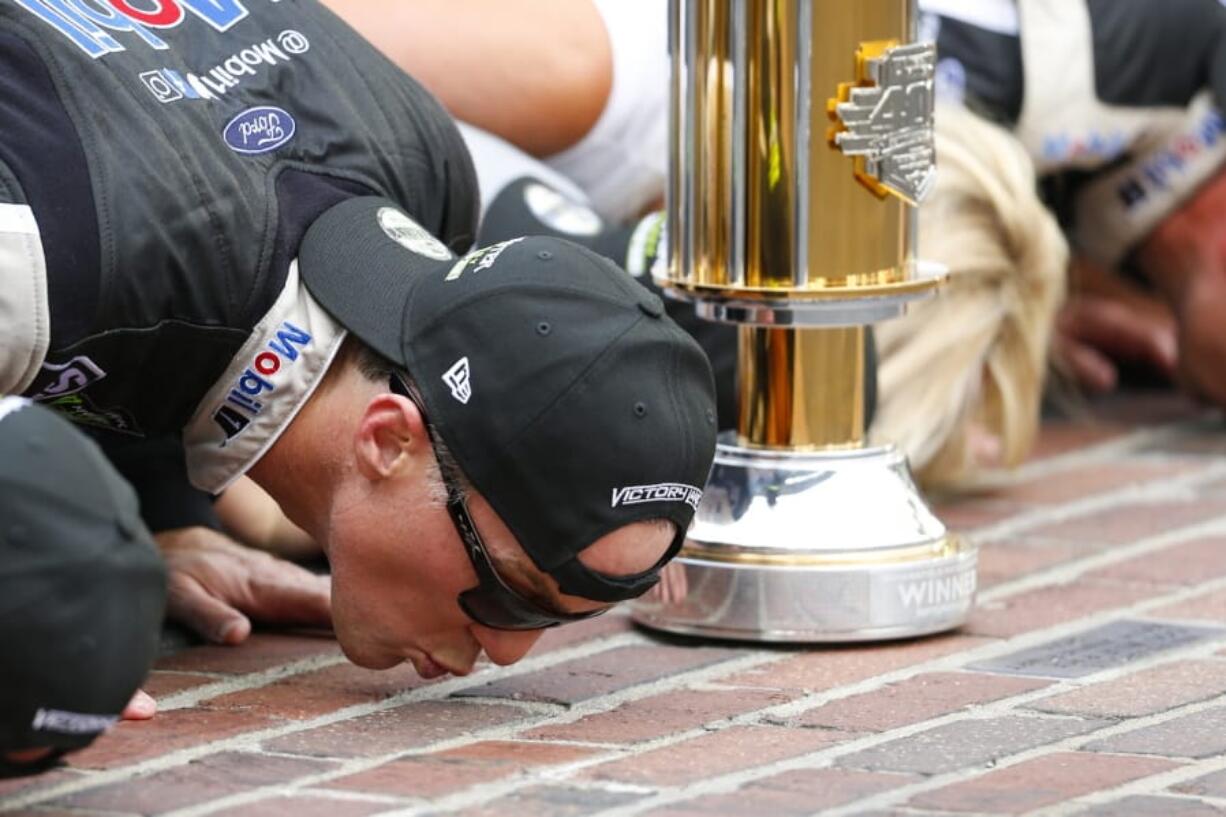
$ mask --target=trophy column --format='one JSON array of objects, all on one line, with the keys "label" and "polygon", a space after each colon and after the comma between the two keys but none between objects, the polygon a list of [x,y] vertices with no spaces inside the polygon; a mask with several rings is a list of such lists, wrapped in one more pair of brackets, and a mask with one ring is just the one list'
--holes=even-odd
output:
[{"label": "trophy column", "polygon": [[855,641],[913,636],[955,628],[969,615],[976,587],[976,550],[944,528],[917,491],[904,456],[892,447],[865,447],[865,343],[868,324],[901,315],[909,302],[931,296],[944,278],[943,270],[915,260],[915,206],[931,188],[935,173],[932,124],[934,46],[914,41],[914,0],[670,0],[670,35],[672,62],[668,264],[657,271],[657,281],[671,297],[693,302],[700,317],[739,325],[739,427],[720,443],[709,484],[689,538],[666,585],[634,604],[633,615],[641,624],[674,632],[763,641]]}]

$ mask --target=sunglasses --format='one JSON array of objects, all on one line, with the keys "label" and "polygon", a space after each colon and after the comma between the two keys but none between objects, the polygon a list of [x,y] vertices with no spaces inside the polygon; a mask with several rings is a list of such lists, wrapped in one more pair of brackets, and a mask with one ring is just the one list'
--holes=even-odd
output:
[{"label": "sunglasses", "polygon": [[[459,594],[458,603],[462,610],[477,623],[493,629],[506,630],[536,630],[591,618],[606,612],[609,607],[581,613],[568,613],[547,609],[511,588],[497,573],[482,539],[477,530],[456,476],[451,469],[436,457],[447,494],[446,508],[478,578],[478,585]],[[437,445],[422,401],[397,374],[390,377],[391,391],[412,401],[422,416],[432,446]]]}]

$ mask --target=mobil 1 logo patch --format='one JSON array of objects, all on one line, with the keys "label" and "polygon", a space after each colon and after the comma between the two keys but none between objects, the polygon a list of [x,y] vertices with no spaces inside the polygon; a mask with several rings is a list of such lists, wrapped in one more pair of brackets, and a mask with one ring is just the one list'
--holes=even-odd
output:
[{"label": "mobil 1 logo patch", "polygon": [[223,403],[215,411],[212,418],[223,434],[222,448],[262,414],[269,400],[275,396],[285,376],[282,370],[295,367],[305,350],[314,343],[314,337],[308,332],[287,320],[282,322],[264,346],[255,353],[249,364],[237,376]]},{"label": "mobil 1 logo patch", "polygon": [[270,152],[288,143],[293,137],[296,131],[296,121],[285,109],[273,106],[259,106],[247,109],[230,120],[223,130],[223,139],[232,150],[243,155],[256,155]]}]

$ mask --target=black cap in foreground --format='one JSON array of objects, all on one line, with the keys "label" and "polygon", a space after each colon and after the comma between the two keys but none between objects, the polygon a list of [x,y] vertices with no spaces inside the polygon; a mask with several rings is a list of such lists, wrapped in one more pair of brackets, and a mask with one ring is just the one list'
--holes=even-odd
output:
[{"label": "black cap in foreground", "polygon": [[165,571],[152,539],[140,519],[135,494],[110,465],[95,444],[54,413],[17,397],[0,398],[0,688],[0,751],[47,747],[66,750],[84,747],[117,718],[146,675],[156,654],[166,591]]},{"label": "black cap in foreground", "polygon": [[563,592],[604,602],[638,597],[658,580],[658,567],[634,577],[611,577],[589,570],[575,557],[602,536],[629,523],[655,518],[673,521],[679,531],[665,559],[677,553],[700,499],[714,454],[716,431],[714,384],[709,363],[698,344],[666,316],[662,302],[607,259],[566,240],[539,237],[515,238],[456,258],[389,200],[359,197],[334,206],[310,227],[299,249],[299,272],[314,298],[351,332],[388,359],[404,367],[420,388],[429,417],[467,477],[507,525],[538,568],[556,577]]}]

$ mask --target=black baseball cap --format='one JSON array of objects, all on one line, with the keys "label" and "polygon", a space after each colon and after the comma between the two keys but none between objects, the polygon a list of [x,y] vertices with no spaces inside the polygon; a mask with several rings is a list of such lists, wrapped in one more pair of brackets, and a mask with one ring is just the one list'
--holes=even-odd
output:
[{"label": "black baseball cap", "polygon": [[[663,303],[605,257],[556,237],[519,237],[456,257],[388,199],[364,197],[341,202],[323,214],[308,230],[299,249],[299,272],[309,291],[328,312],[366,344],[407,371],[420,388],[428,416],[467,477],[507,525],[538,568],[554,577],[565,593],[603,602],[638,597],[658,580],[658,568],[678,551],[698,503],[713,459],[717,429],[714,385],[710,365],[698,344],[666,316]],[[602,536],[629,523],[655,518],[672,520],[679,531],[666,556],[652,569],[632,577],[613,577],[587,569],[576,556]]]},{"label": "black baseball cap", "polygon": [[151,537],[140,519],[136,497],[94,443],[54,413],[19,397],[0,398],[0,684],[0,751],[46,747],[67,750],[83,747],[114,722],[147,674],[156,654],[166,593],[166,573]]}]

